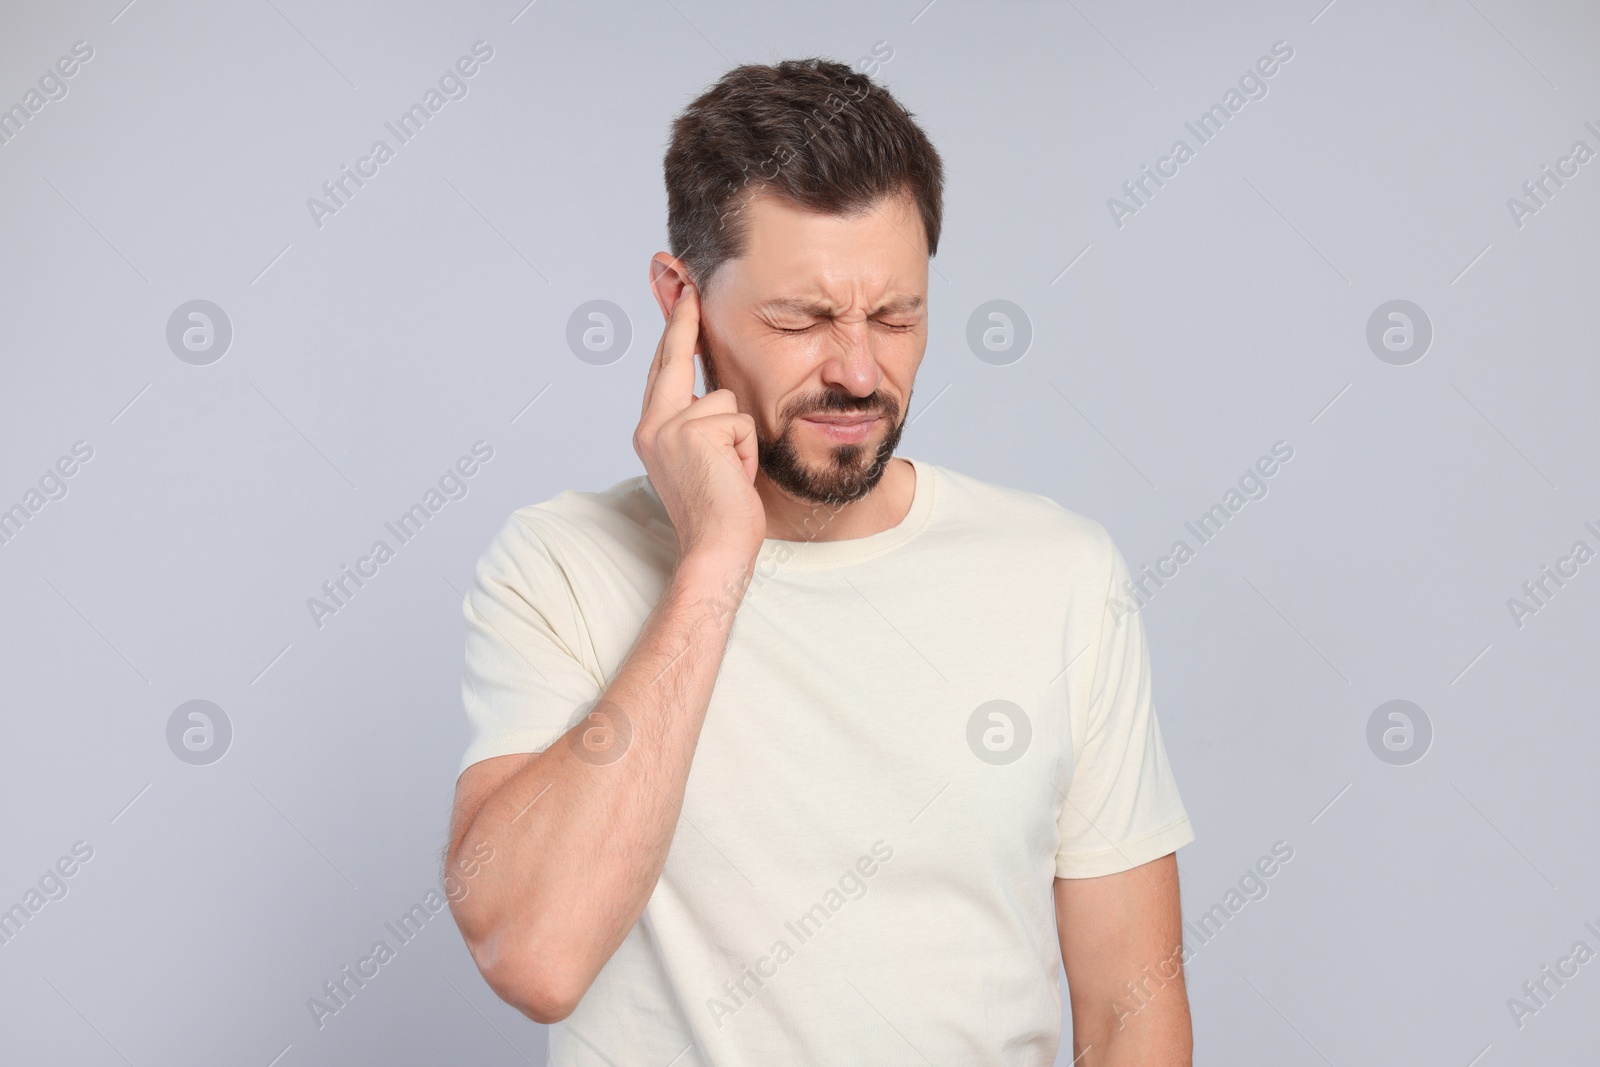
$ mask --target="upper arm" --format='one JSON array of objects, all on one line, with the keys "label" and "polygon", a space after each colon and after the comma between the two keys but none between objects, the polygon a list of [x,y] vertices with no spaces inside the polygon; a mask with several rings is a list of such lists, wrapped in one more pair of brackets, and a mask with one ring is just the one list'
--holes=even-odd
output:
[{"label": "upper arm", "polygon": [[[1098,877],[1055,878],[1054,889],[1059,942],[1068,982],[1076,1037],[1081,1045],[1106,1040],[1112,1032],[1161,1020],[1165,1028],[1181,1013],[1182,1029],[1188,1031],[1188,1007],[1184,990],[1181,915],[1176,856],[1171,853],[1127,870]],[[1145,1015],[1146,1006],[1161,1005],[1166,1009]]]},{"label": "upper arm", "polygon": [[486,759],[473,763],[460,774],[457,780],[447,847],[447,866],[459,851],[466,833],[487,801],[501,786],[535,758],[535,753],[514,753]]},{"label": "upper arm", "polygon": [[511,516],[479,561],[472,584],[462,601],[465,630],[462,696],[471,738],[459,766],[464,780],[474,783],[494,776],[495,771],[471,771],[478,763],[510,755],[524,756],[542,751],[573,726],[581,706],[598,698],[604,685],[599,665],[583,640],[586,628],[561,563],[551,554],[534,525],[540,521],[533,509],[525,509]]},{"label": "upper arm", "polygon": [[1057,824],[1059,837],[1055,873],[1059,878],[1084,879],[1114,874],[1169,854],[1195,838],[1166,753],[1154,705],[1151,668],[1142,614],[1122,591],[1128,579],[1127,563],[1102,529],[1102,558],[1108,562],[1095,592],[1068,633],[1068,645],[1084,645],[1082,656],[1072,647],[1065,654],[1084,661],[1079,677],[1068,692],[1068,709],[1071,732],[1071,777],[1062,795]]},{"label": "upper arm", "polygon": [[475,567],[474,580],[461,605],[466,625],[462,693],[471,739],[459,767],[445,857],[447,865],[454,861],[472,824],[493,795],[570,727],[579,708],[602,691],[597,669],[573,649],[582,626],[563,571],[535,528],[539,518],[536,509],[521,509],[505,522]]}]

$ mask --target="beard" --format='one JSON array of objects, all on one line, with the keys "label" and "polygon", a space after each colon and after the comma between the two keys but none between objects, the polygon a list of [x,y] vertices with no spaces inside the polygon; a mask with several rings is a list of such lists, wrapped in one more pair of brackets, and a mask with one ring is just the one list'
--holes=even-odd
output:
[{"label": "beard", "polygon": [[[780,430],[776,438],[767,435],[757,419],[758,467],[774,485],[792,497],[811,504],[841,506],[863,498],[879,484],[900,441],[905,423],[896,400],[879,392],[862,397],[832,390],[796,400],[787,405],[779,417]],[[819,465],[808,464],[801,456],[795,441],[795,421],[811,414],[877,414],[889,425],[889,431],[875,448],[866,443],[830,446],[826,459]],[[702,331],[700,339],[701,364],[708,393],[722,387],[714,369],[714,360]]]}]

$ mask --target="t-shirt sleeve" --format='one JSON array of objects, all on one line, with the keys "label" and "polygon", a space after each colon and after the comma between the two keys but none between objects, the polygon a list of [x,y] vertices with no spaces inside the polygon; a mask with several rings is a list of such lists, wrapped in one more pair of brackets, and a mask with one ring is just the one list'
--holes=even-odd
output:
[{"label": "t-shirt sleeve", "polygon": [[1058,821],[1057,878],[1095,877],[1120,872],[1164,856],[1195,838],[1166,755],[1152,701],[1150,668],[1142,616],[1125,590],[1129,574],[1124,558],[1106,536],[1111,565],[1093,651],[1092,677],[1087,708],[1072,724],[1074,766]]},{"label": "t-shirt sleeve", "polygon": [[478,562],[473,583],[462,603],[466,629],[462,694],[471,736],[459,770],[496,755],[541,752],[570,728],[580,706],[596,699],[603,689],[600,677],[576,653],[579,616],[565,575],[538,534],[533,516],[513,514]]}]

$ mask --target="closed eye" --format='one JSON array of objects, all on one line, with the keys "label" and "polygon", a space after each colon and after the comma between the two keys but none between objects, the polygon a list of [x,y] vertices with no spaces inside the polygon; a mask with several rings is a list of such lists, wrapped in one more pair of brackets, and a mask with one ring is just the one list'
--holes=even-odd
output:
[{"label": "closed eye", "polygon": [[[917,323],[902,324],[886,322],[881,320],[874,320],[879,325],[896,332],[907,332],[917,329]],[[798,334],[807,332],[818,324],[813,323],[805,327],[793,328],[774,326],[777,331],[789,334]]]}]

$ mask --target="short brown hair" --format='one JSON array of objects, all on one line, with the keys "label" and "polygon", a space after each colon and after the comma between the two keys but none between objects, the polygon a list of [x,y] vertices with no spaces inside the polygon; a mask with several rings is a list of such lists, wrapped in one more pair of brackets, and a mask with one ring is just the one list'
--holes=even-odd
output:
[{"label": "short brown hair", "polygon": [[886,89],[841,63],[817,57],[735,67],[693,101],[675,121],[664,161],[670,251],[687,263],[693,280],[703,291],[719,266],[743,253],[747,234],[741,211],[755,195],[772,192],[808,209],[832,215],[856,214],[886,195],[909,192],[922,219],[930,257],[936,253],[941,226],[943,174],[940,156],[912,115]]}]

